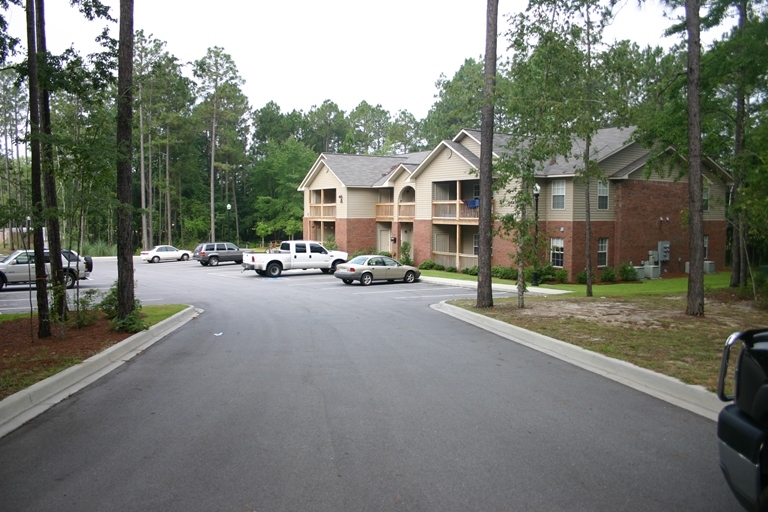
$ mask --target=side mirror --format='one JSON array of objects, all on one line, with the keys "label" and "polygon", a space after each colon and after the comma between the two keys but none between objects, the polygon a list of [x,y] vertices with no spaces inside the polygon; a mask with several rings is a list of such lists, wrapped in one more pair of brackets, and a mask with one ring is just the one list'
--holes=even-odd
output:
[{"label": "side mirror", "polygon": [[717,395],[720,400],[726,402],[732,401],[734,398],[733,394],[725,394],[725,381],[727,377],[731,350],[732,348],[740,338],[742,333],[740,332],[735,332],[729,336],[725,344],[722,355],[717,390]]}]

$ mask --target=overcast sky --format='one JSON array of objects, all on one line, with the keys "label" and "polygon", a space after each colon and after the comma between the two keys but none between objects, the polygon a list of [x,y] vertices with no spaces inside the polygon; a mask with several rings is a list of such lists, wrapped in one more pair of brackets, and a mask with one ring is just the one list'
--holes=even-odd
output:
[{"label": "overcast sky", "polygon": [[[209,47],[219,46],[231,55],[245,81],[244,91],[252,107],[260,108],[272,99],[286,112],[295,109],[305,111],[329,98],[347,112],[364,100],[373,105],[379,104],[394,115],[400,110],[408,110],[419,119],[424,118],[435,99],[435,82],[442,73],[451,78],[467,57],[480,58],[484,52],[486,0],[388,0],[384,2],[367,0],[135,0],[134,27],[167,43],[167,50],[182,62],[189,62],[202,58]],[[663,18],[659,0],[649,0],[639,9],[637,0],[628,0],[607,33],[607,39],[630,39],[643,46],[650,44],[668,47],[676,41],[662,38],[662,33],[671,22]],[[46,0],[46,13],[48,45],[51,51],[60,51],[72,44],[83,53],[93,50],[93,39],[106,23],[85,21],[69,4],[69,0]],[[506,15],[524,9],[525,0],[500,0],[499,33],[507,29]],[[24,11],[9,12],[10,30],[18,36],[24,36]],[[119,13],[118,0],[101,0],[113,7],[114,17]],[[499,52],[506,47],[505,39],[499,38]],[[117,38],[117,26],[113,24],[112,35]]]}]

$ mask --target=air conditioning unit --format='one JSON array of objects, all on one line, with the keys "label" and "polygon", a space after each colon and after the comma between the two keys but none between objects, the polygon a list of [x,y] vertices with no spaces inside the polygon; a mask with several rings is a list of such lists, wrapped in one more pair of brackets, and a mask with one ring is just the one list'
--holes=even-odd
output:
[{"label": "air conditioning unit", "polygon": [[704,261],[704,273],[707,274],[711,274],[715,273],[715,262],[713,261]]}]

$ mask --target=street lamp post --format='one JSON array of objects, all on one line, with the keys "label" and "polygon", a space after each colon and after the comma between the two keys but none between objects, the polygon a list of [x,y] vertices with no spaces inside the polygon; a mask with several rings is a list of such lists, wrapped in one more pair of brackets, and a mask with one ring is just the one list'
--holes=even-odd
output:
[{"label": "street lamp post", "polygon": [[535,204],[535,221],[534,244],[534,249],[536,257],[532,281],[532,286],[539,286],[538,277],[538,267],[539,269],[538,260],[538,235],[539,225],[538,210],[539,204],[540,186],[536,182],[533,187],[534,200]]},{"label": "street lamp post", "polygon": [[230,237],[229,232],[230,226],[230,222],[229,215],[230,217],[231,204],[228,203],[226,206],[227,212],[227,239],[231,238]]}]

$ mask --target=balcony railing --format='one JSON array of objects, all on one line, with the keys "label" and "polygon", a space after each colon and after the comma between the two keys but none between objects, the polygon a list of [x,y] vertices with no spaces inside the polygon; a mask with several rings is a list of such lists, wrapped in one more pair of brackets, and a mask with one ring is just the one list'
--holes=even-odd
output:
[{"label": "balcony railing", "polygon": [[438,264],[442,265],[445,267],[455,267],[460,270],[466,268],[471,268],[478,265],[478,258],[476,255],[457,253],[433,251],[433,261]]},{"label": "balcony railing", "polygon": [[479,219],[479,207],[470,208],[466,201],[458,200],[451,200],[449,201],[433,201],[433,219],[439,219],[462,220],[475,220]]},{"label": "balcony railing", "polygon": [[388,202],[390,203],[377,203],[375,206],[375,215],[378,220],[393,220],[394,216],[394,203]]},{"label": "balcony railing", "polygon": [[398,206],[398,217],[400,220],[405,219],[413,219],[415,216],[415,202],[401,202]]},{"label": "balcony railing", "polygon": [[310,204],[310,217],[315,218],[336,218],[336,203],[333,204]]}]

